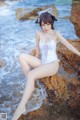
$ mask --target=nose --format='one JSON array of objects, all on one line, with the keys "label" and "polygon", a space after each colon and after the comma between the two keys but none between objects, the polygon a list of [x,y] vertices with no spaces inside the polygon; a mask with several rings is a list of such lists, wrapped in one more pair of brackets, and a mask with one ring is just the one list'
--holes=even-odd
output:
[{"label": "nose", "polygon": [[47,27],[49,26],[45,25],[45,29],[49,28]]}]

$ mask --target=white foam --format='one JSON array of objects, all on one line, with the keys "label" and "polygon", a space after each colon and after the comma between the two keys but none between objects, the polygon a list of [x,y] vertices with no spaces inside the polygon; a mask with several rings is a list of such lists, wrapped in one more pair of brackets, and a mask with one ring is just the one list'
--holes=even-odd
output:
[{"label": "white foam", "polygon": [[10,15],[14,12],[7,6],[3,7],[1,7],[0,10],[0,16],[5,16]]},{"label": "white foam", "polygon": [[16,4],[18,1],[11,1],[7,0],[4,2],[11,6]]},{"label": "white foam", "polygon": [[10,8],[18,3],[18,1],[10,1],[8,0],[4,2],[5,4],[5,6],[1,6],[0,9],[0,16],[5,16],[13,14],[14,11]]}]

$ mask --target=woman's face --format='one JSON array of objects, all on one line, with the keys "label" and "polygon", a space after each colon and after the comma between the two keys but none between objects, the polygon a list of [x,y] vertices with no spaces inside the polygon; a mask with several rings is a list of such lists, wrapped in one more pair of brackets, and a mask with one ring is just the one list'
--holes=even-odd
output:
[{"label": "woman's face", "polygon": [[51,29],[51,24],[49,23],[45,24],[45,22],[44,24],[42,20],[41,27],[44,32],[49,32],[52,28]]}]

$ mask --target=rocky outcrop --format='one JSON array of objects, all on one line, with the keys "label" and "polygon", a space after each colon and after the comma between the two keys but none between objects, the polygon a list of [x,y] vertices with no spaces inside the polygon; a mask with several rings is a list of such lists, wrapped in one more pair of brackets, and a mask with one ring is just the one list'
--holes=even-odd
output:
[{"label": "rocky outcrop", "polygon": [[72,3],[71,17],[70,18],[71,22],[75,25],[74,26],[76,33],[77,36],[80,37],[80,14],[79,16],[80,10],[80,0],[73,0]]},{"label": "rocky outcrop", "polygon": [[18,8],[16,11],[16,16],[18,20],[25,20],[32,19],[36,19],[38,16],[37,12],[42,11],[40,10],[44,10],[48,8],[52,8],[52,10],[53,14],[57,17],[58,16],[58,12],[55,6],[53,5],[48,5],[44,6],[37,8],[32,9],[30,8],[31,9],[27,8],[28,9],[22,8]]},{"label": "rocky outcrop", "polygon": [[6,61],[0,60],[0,67],[1,69],[4,65],[5,66],[6,63],[4,62]]},{"label": "rocky outcrop", "polygon": [[[48,90],[54,90],[54,88],[57,92],[58,97],[60,97],[62,99],[67,99],[68,96],[67,85],[71,83],[72,84],[77,85],[75,84],[79,84],[80,76],[80,57],[77,55],[73,53],[69,50],[63,45],[60,43],[59,43],[57,51],[60,61],[61,59],[60,63],[60,67],[58,73],[54,76],[47,77],[42,80],[46,82],[42,82],[45,84],[46,88],[50,89]],[[70,44],[71,44],[80,51],[80,46],[79,48],[80,42],[80,40],[76,40],[76,41],[69,40]],[[35,51],[33,49],[33,53],[31,53],[31,54],[35,55]],[[77,73],[77,77],[76,75]]]},{"label": "rocky outcrop", "polygon": [[0,7],[10,6],[7,4],[7,3],[0,1]]},{"label": "rocky outcrop", "polygon": [[[43,104],[40,109],[34,111],[27,114],[28,115],[23,115],[17,120],[40,120],[45,118],[47,120],[52,120],[54,117],[54,120],[58,119],[60,120],[64,119],[68,120],[68,118],[73,119],[71,120],[76,120],[80,119],[80,86],[80,76],[79,78],[80,72],[80,57],[68,50],[65,46],[60,43],[59,43],[57,51],[59,59],[60,59],[60,67],[57,74],[53,76],[42,78],[44,79],[40,79],[40,83],[44,85],[46,89],[48,96],[44,101]],[[80,42],[80,40],[72,41],[74,40],[69,40],[69,41],[76,49],[80,51],[80,46],[79,48]],[[32,55],[35,56],[35,50],[34,48],[31,52]]]}]

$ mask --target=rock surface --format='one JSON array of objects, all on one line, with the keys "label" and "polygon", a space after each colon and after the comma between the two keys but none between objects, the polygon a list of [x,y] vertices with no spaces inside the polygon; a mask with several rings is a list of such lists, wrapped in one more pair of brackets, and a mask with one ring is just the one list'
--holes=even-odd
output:
[{"label": "rock surface", "polygon": [[44,10],[48,8],[52,8],[52,13],[57,17],[58,16],[58,12],[55,6],[53,5],[45,5],[47,6],[43,6],[38,8],[30,9],[32,8],[28,9],[30,8],[25,9],[23,8],[18,8],[16,11],[16,18],[19,20],[25,20],[32,19],[36,19],[38,16],[37,12],[42,11],[40,10]]},{"label": "rock surface", "polygon": [[[72,120],[76,120],[80,119],[80,80],[79,74],[80,76],[80,57],[75,54],[67,49],[65,46],[60,43],[59,43],[57,51],[58,55],[58,57],[60,60],[60,67],[57,74],[53,76],[48,77],[41,79],[40,78],[40,83],[44,85],[46,89],[48,96],[44,101],[42,106],[39,109],[29,113],[27,115],[23,115],[17,120],[40,120],[45,118],[47,120],[53,120],[51,119],[58,120],[64,120],[62,119],[68,120],[68,119]],[[80,40],[72,41],[74,40],[69,40],[69,41],[76,49],[80,51]],[[32,55],[35,55],[35,50],[34,48],[31,52]]]},{"label": "rock surface", "polygon": [[0,7],[4,7],[9,6],[8,4],[2,1],[0,1]]},{"label": "rock surface", "polygon": [[5,63],[6,64],[4,60],[0,60],[0,67],[1,69],[4,65],[5,67]]},{"label": "rock surface", "polygon": [[72,3],[71,17],[70,19],[71,21],[74,25],[74,26],[76,33],[77,36],[80,37],[80,0],[75,1],[77,0],[73,0]]}]

